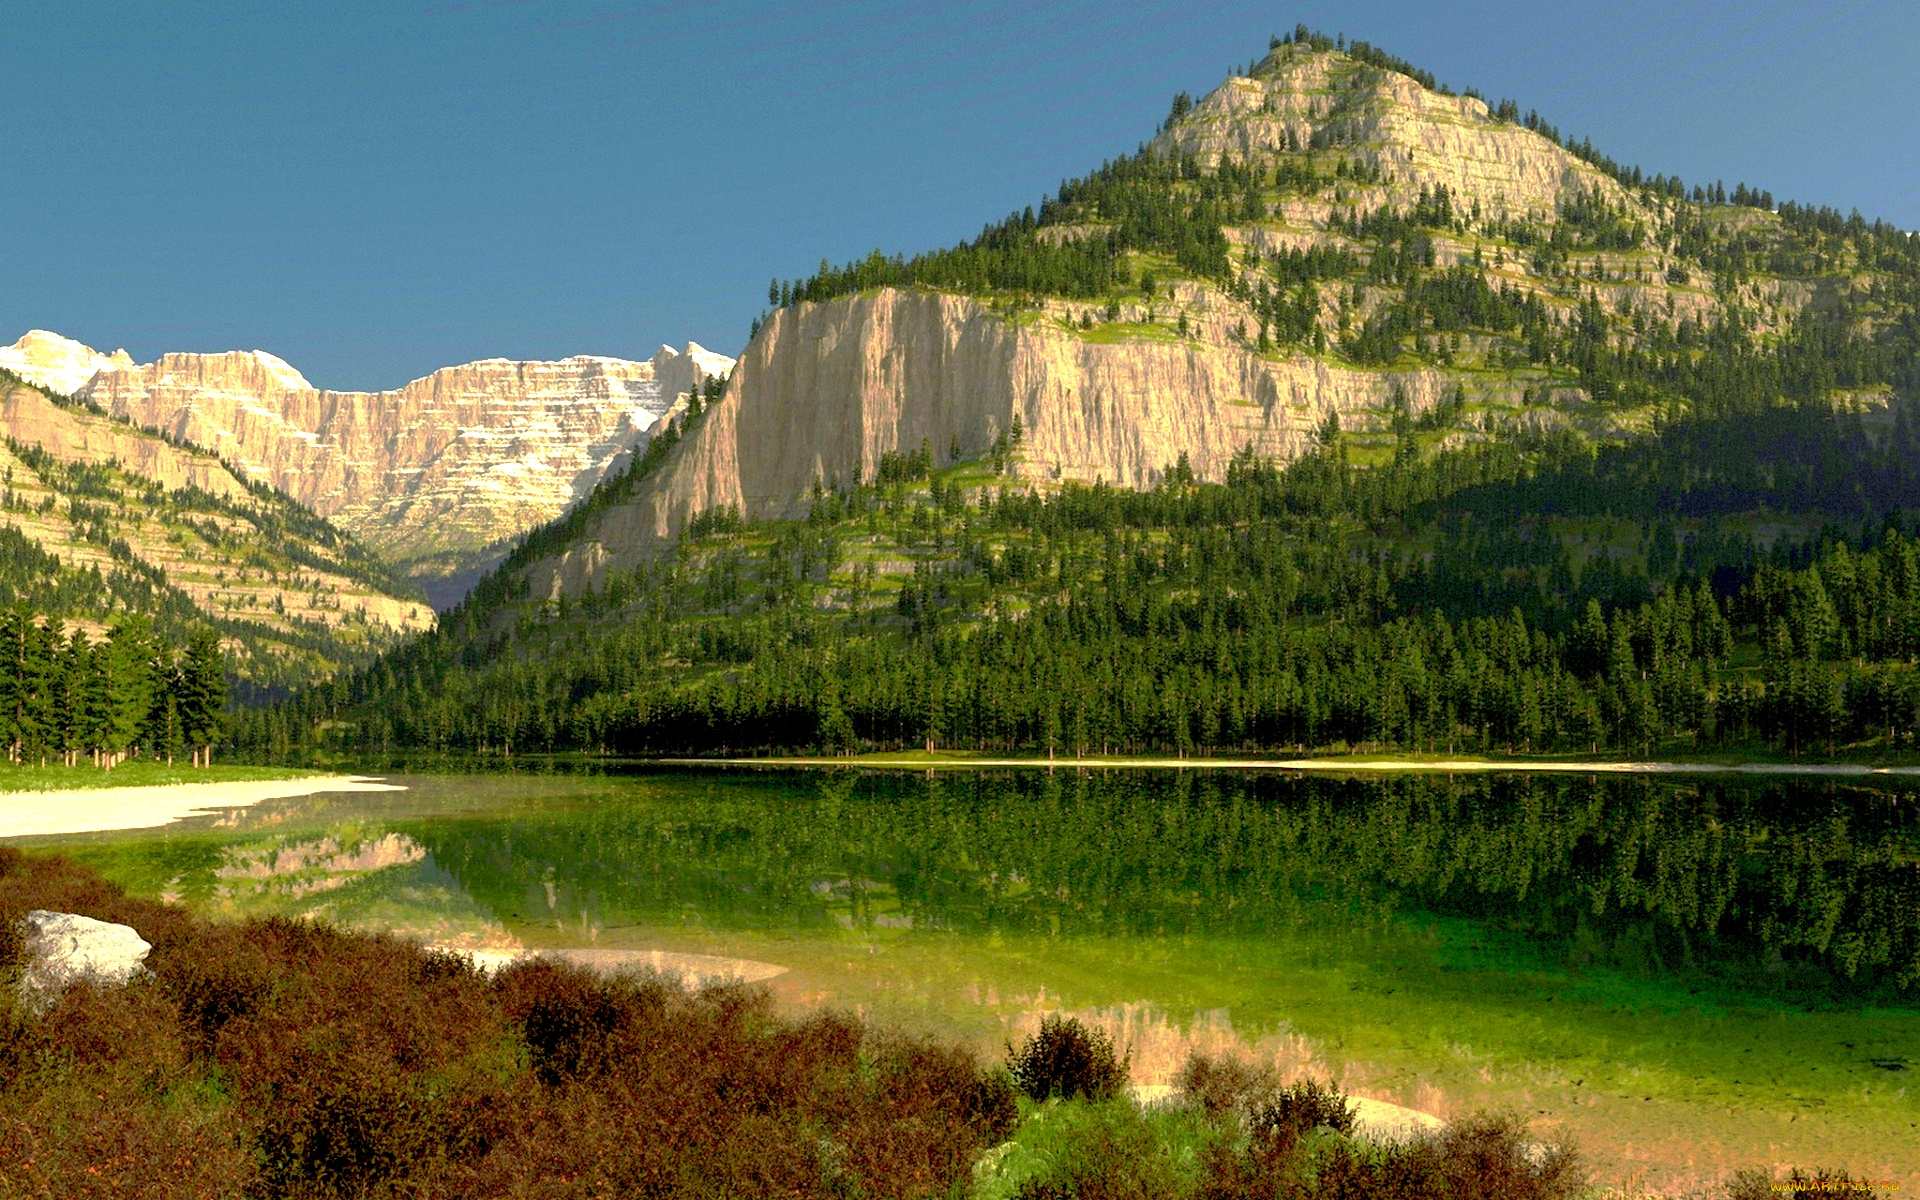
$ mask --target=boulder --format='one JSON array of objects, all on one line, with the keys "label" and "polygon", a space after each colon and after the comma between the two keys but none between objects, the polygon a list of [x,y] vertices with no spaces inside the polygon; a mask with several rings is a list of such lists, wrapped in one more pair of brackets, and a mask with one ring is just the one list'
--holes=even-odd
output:
[{"label": "boulder", "polygon": [[22,918],[26,963],[19,986],[31,1003],[48,1003],[69,985],[82,982],[108,986],[124,985],[145,973],[144,961],[152,947],[131,926],[105,922],[82,915],[34,909]]}]

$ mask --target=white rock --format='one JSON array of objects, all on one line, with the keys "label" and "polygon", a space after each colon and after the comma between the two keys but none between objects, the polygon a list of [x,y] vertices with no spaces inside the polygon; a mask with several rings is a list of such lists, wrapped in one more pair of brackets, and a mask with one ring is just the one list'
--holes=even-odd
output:
[{"label": "white rock", "polygon": [[1447,1123],[1437,1116],[1390,1102],[1350,1095],[1349,1102],[1354,1110],[1356,1130],[1362,1137],[1374,1141],[1407,1141],[1443,1129]]},{"label": "white rock", "polygon": [[145,973],[144,961],[152,947],[130,926],[105,922],[77,914],[34,909],[21,920],[25,928],[28,964],[19,985],[31,1001],[49,1002],[70,984],[89,982],[98,985],[123,985]]}]

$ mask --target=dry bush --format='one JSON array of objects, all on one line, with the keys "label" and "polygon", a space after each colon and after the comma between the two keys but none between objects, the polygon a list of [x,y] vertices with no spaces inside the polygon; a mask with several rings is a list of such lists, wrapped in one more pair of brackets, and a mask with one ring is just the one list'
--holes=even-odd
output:
[{"label": "dry bush", "polygon": [[122,988],[73,987],[40,1017],[0,1002],[0,1193],[174,1197],[230,1196],[934,1196],[963,1186],[974,1151],[1007,1135],[1015,1116],[1010,1084],[962,1049],[879,1033],[842,1014],[780,1018],[766,989],[724,985],[692,993],[650,974],[608,978],[569,964],[535,960],[484,977],[465,960],[396,939],[277,919],[218,926],[124,895],[74,865],[0,850],[0,921],[42,907],[131,924],[154,944],[151,981]]},{"label": "dry bush", "polygon": [[1233,1058],[1214,1058],[1196,1052],[1188,1058],[1174,1082],[1188,1104],[1199,1107],[1208,1118],[1216,1120],[1245,1113],[1253,1104],[1279,1090],[1278,1077],[1270,1066],[1249,1064]]},{"label": "dry bush", "polygon": [[1867,1182],[1852,1179],[1846,1172],[1822,1169],[1811,1173],[1796,1167],[1778,1181],[1768,1172],[1756,1169],[1745,1170],[1736,1174],[1726,1188],[1727,1200],[1825,1200],[1832,1197],[1861,1198],[1885,1194]]}]

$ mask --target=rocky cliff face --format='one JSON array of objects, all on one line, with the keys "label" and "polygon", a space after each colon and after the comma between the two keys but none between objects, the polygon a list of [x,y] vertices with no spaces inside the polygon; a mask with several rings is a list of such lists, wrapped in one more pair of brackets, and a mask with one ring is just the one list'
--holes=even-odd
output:
[{"label": "rocky cliff face", "polygon": [[1274,359],[1231,345],[1159,335],[1105,343],[1080,336],[1057,322],[1006,320],[972,299],[929,292],[889,289],[845,301],[799,305],[776,312],[741,358],[723,400],[704,416],[654,480],[628,504],[610,508],[569,555],[535,568],[531,579],[536,595],[600,585],[606,570],[629,567],[675,536],[690,515],[727,504],[754,518],[803,516],[812,484],[871,479],[882,455],[929,448],[936,465],[981,457],[1018,423],[1022,440],[1008,467],[1011,483],[1044,486],[1069,481],[1147,488],[1184,456],[1197,475],[1216,479],[1243,448],[1282,461],[1300,453],[1331,412],[1351,428],[1374,424],[1397,391],[1416,410],[1431,405],[1450,381],[1435,371],[1373,372],[1340,367],[1305,355]]},{"label": "rocky cliff face", "polygon": [[[1785,329],[1813,293],[1787,280],[1743,280],[1730,292],[1705,286],[1699,259],[1685,260],[1680,233],[1775,219],[1754,209],[1691,209],[1663,190],[1629,189],[1546,136],[1492,115],[1481,100],[1430,91],[1411,78],[1324,48],[1281,45],[1248,76],[1234,76],[1159,133],[1147,153],[1196,162],[1171,204],[1214,205],[1228,260],[1199,277],[1166,248],[1127,251],[1106,296],[1071,299],[1071,286],[1036,296],[1023,285],[972,298],[928,290],[878,289],[822,303],[796,302],[774,313],[745,352],[723,399],[646,480],[595,514],[572,548],[527,570],[535,596],[586,588],[668,544],[694,513],[730,504],[751,518],[800,516],[812,485],[870,478],[883,455],[929,448],[935,467],[982,456],[1018,424],[1023,437],[1007,468],[1016,484],[1043,487],[1075,480],[1147,488],[1182,457],[1200,478],[1220,478],[1237,451],[1289,461],[1335,416],[1351,449],[1370,462],[1392,457],[1397,418],[1433,417],[1420,427],[1430,444],[1559,427],[1606,440],[1649,428],[1650,413],[1586,393],[1563,359],[1516,336],[1517,316],[1496,331],[1426,313],[1438,301],[1413,299],[1412,282],[1457,267],[1488,304],[1533,304],[1541,330],[1609,320],[1619,341],[1710,326],[1736,304],[1763,334]],[[1116,227],[1063,192],[1059,217],[1013,228],[1053,244],[1108,236]],[[1284,253],[1314,248],[1351,264],[1316,278]],[[1284,342],[1268,336],[1297,301],[1308,306],[1308,325]],[[1358,335],[1377,323],[1381,331],[1363,352]]]},{"label": "rocky cliff face", "polygon": [[0,357],[24,378],[77,396],[114,416],[208,449],[344,526],[397,564],[428,577],[470,569],[527,528],[551,519],[625,462],[679,395],[730,369],[732,360],[691,343],[682,352],[664,346],[647,362],[584,355],[554,362],[481,361],[444,369],[389,392],[341,392],[314,388],[295,368],[265,351],[164,355],[152,364],[136,365],[122,352],[110,358],[56,335],[35,330]]},{"label": "rocky cliff face", "polygon": [[265,353],[167,354],[153,364],[102,371],[77,392],[109,412],[214,451],[347,528],[398,564],[459,563],[557,515],[627,457],[679,394],[731,362],[691,344],[684,353],[665,347],[648,363],[584,355],[554,362],[481,361],[443,369],[390,392],[339,392],[314,388],[285,362]]},{"label": "rocky cliff face", "polygon": [[1247,163],[1271,159],[1276,151],[1321,146],[1352,147],[1383,176],[1383,187],[1405,192],[1442,184],[1463,204],[1479,203],[1488,215],[1552,215],[1560,204],[1597,188],[1608,204],[1633,205],[1633,197],[1611,178],[1541,135],[1513,123],[1496,120],[1481,99],[1430,92],[1410,77],[1300,45],[1279,47],[1253,76],[1233,76],[1155,138],[1149,148],[1160,155],[1189,155],[1210,168],[1225,160]]}]

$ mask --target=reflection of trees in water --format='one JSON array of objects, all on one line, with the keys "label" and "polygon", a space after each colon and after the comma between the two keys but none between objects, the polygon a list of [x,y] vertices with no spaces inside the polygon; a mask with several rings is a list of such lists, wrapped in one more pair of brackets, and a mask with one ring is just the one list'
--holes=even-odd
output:
[{"label": "reflection of trees in water", "polygon": [[686,922],[768,928],[913,926],[966,931],[1246,936],[1310,925],[1364,931],[1409,911],[1471,918],[1553,960],[1603,962],[1655,972],[1731,969],[1769,981],[1912,987],[1920,983],[1920,835],[1913,794],[1833,784],[1475,776],[1349,781],[1231,773],[1058,772],[944,775],[785,774],[752,780],[674,777],[584,814],[439,824],[410,832],[494,910],[545,920]]}]

